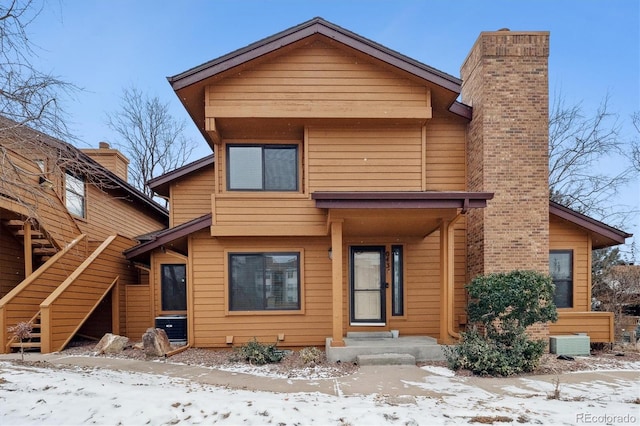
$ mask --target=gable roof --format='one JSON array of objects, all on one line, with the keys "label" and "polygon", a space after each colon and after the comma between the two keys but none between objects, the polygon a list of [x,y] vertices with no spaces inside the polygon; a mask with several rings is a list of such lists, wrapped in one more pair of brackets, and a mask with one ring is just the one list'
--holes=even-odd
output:
[{"label": "gable roof", "polygon": [[[97,173],[92,177],[100,179],[105,179],[109,181],[109,185],[106,185],[104,189],[108,191],[120,190],[129,198],[140,203],[146,208],[158,216],[162,222],[168,224],[168,211],[142,192],[118,176],[113,172],[99,163],[81,150],[71,144],[43,133],[26,125],[22,125],[8,118],[0,116],[0,122],[3,126],[7,126],[6,131],[14,132],[14,134],[23,137],[34,137],[40,142],[54,149],[62,150],[73,153],[74,158],[86,165],[88,170],[93,170]],[[12,136],[8,134],[8,139]]]},{"label": "gable roof", "polygon": [[549,213],[563,219],[584,229],[592,235],[592,245],[594,249],[604,248],[625,243],[626,238],[630,238],[634,235],[618,229],[606,224],[555,202],[550,200]]},{"label": "gable roof", "polygon": [[152,179],[147,182],[150,189],[151,189],[159,195],[167,197],[169,196],[169,188],[171,182],[192,173],[211,166],[214,164],[214,154],[201,158],[174,170]]},{"label": "gable roof", "polygon": [[228,71],[281,49],[293,46],[309,37],[320,35],[357,51],[361,53],[442,88],[447,95],[448,108],[450,112],[470,120],[472,116],[472,108],[456,100],[461,92],[462,81],[458,78],[420,62],[323,19],[318,17],[283,31],[173,76],[166,78],[207,141],[210,137],[204,129],[204,107],[202,103],[204,87],[217,77]]}]

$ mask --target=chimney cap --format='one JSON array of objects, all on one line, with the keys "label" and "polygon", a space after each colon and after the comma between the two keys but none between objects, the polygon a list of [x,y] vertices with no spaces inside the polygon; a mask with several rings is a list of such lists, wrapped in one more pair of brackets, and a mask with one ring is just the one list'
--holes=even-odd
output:
[{"label": "chimney cap", "polygon": [[110,146],[108,142],[102,141],[100,142],[99,143],[99,148],[102,149],[110,149]]},{"label": "chimney cap", "polygon": [[510,31],[510,29],[505,27],[498,30],[499,31]]}]

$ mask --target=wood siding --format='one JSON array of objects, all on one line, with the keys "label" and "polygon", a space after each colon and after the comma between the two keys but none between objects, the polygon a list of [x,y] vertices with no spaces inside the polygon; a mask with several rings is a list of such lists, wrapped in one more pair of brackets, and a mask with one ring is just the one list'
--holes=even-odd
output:
[{"label": "wood siding", "polygon": [[24,259],[24,249],[21,243],[17,240],[0,224],[0,299],[25,278]]},{"label": "wood siding", "polygon": [[458,120],[451,120],[434,118],[427,123],[426,128],[425,179],[425,191],[466,191],[466,124]]},{"label": "wood siding", "polygon": [[152,302],[150,285],[127,285],[125,298],[126,300],[126,311],[127,315],[126,322],[127,337],[134,340],[141,340],[142,336],[149,327],[154,327],[154,318],[152,314]]},{"label": "wood siding", "polygon": [[559,312],[558,322],[549,324],[549,335],[570,335],[578,333],[587,333],[590,338],[590,342],[595,343],[602,342],[607,343],[614,342],[614,318],[613,313],[607,312],[573,312],[564,310]]},{"label": "wood siding", "polygon": [[214,166],[205,170],[200,170],[196,173],[190,174],[172,183],[170,187],[170,227],[174,227],[206,214],[211,213],[211,195],[214,191]]},{"label": "wood siding", "polygon": [[427,88],[371,63],[360,57],[326,43],[317,41],[265,62],[222,80],[205,91],[205,117],[307,117],[314,118],[345,117],[370,118],[375,116],[403,118],[412,117],[430,118],[430,94]]},{"label": "wood siding", "polygon": [[308,134],[308,179],[310,192],[323,191],[422,191],[423,170],[422,159],[422,128],[417,126],[412,128],[400,129],[371,128],[349,129],[310,128]]},{"label": "wood siding", "polygon": [[591,243],[587,233],[574,225],[554,216],[550,216],[550,237],[549,250],[573,250],[573,308],[560,308],[559,312],[570,311],[582,312],[591,310],[591,268],[590,261]]}]

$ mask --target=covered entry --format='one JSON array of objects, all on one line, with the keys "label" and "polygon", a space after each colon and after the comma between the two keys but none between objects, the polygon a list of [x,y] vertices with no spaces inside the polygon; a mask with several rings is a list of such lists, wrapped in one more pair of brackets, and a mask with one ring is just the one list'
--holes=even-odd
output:
[{"label": "covered entry", "polygon": [[[332,346],[344,346],[344,327],[365,326],[385,326],[387,320],[386,313],[390,311],[387,302],[394,274],[390,273],[393,256],[388,243],[376,243],[386,241],[421,240],[439,229],[440,233],[440,305],[439,309],[440,335],[446,338],[452,318],[454,253],[453,232],[456,221],[471,208],[484,208],[492,193],[446,192],[318,192],[311,194],[318,208],[327,209],[327,225],[331,236],[332,258]],[[348,288],[348,317],[345,317],[343,293]],[[359,245],[352,241],[371,241],[375,243]],[[345,282],[344,271],[350,271],[347,275],[349,282]]]}]

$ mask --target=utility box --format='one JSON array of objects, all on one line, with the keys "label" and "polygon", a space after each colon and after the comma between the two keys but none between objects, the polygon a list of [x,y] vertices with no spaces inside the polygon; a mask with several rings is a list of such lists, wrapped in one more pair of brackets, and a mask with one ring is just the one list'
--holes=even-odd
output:
[{"label": "utility box", "polygon": [[186,344],[187,340],[187,319],[186,315],[167,315],[165,316],[160,316],[155,318],[155,327],[165,331],[171,344]]},{"label": "utility box", "polygon": [[570,335],[550,336],[550,352],[554,354],[573,356],[590,356],[590,336],[586,335]]}]

